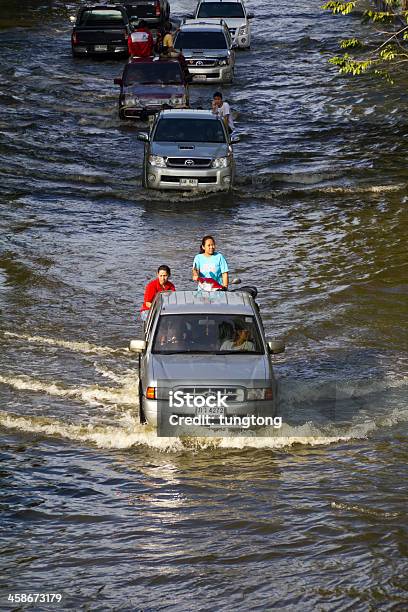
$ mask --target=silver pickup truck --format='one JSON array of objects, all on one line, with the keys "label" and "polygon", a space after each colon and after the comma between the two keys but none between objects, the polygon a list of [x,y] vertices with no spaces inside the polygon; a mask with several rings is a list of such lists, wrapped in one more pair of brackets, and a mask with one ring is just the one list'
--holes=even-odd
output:
[{"label": "silver pickup truck", "polygon": [[180,110],[163,110],[157,116],[149,133],[139,133],[137,138],[145,143],[142,184],[149,189],[189,190],[196,189],[210,191],[231,191],[235,174],[235,165],[232,145],[240,140],[229,135],[222,120],[210,111],[190,109]]},{"label": "silver pickup truck", "polygon": [[230,292],[181,291],[160,293],[155,298],[145,325],[145,339],[131,341],[130,349],[140,354],[139,396],[141,421],[158,426],[159,435],[172,435],[172,426],[177,427],[184,418],[202,417],[201,425],[221,425],[226,419],[236,417],[275,417],[277,386],[271,362],[271,353],[283,352],[284,348],[280,342],[266,342],[258,307],[250,294],[243,290]]},{"label": "silver pickup truck", "polygon": [[178,31],[174,40],[174,47],[183,53],[187,63],[189,71],[193,78],[193,82],[210,83],[229,83],[233,81],[235,66],[235,53],[232,40],[227,26],[224,21],[220,20],[217,24],[197,21],[193,23],[182,25]]}]

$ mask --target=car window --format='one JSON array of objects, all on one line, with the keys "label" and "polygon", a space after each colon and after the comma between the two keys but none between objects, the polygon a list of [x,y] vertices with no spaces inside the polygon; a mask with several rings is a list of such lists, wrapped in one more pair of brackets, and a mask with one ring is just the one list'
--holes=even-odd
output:
[{"label": "car window", "polygon": [[226,143],[225,131],[220,120],[214,119],[164,118],[161,118],[158,123],[153,138],[155,142],[179,142]]},{"label": "car window", "polygon": [[113,26],[124,23],[124,19],[122,13],[116,10],[99,10],[95,9],[93,10],[86,10],[82,13],[79,25],[84,26]]},{"label": "car window", "polygon": [[152,352],[161,354],[170,353],[197,353],[220,354],[265,354],[257,322],[253,316],[233,315],[185,314],[187,315],[161,315],[156,330]]},{"label": "car window", "polygon": [[228,47],[226,38],[223,32],[205,32],[201,31],[187,32],[180,31],[177,35],[174,42],[174,47],[179,50],[186,49],[206,49],[210,50],[223,49],[227,49]]},{"label": "car window", "polygon": [[202,3],[199,9],[197,17],[202,18],[243,18],[245,17],[243,8],[241,4],[237,2],[211,2],[207,3]]},{"label": "car window", "polygon": [[145,64],[141,63],[133,64],[129,64],[125,72],[124,81],[124,85],[127,86],[135,84],[180,84],[184,81],[180,64],[174,62],[170,63],[149,62]]}]

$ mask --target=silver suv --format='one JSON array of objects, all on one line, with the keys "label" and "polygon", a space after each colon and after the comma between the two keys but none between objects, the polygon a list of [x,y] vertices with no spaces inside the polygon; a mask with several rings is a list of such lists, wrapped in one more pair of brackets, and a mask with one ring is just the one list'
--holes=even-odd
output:
[{"label": "silver suv", "polygon": [[[233,43],[240,48],[249,49],[251,42],[251,35],[250,20],[255,16],[251,13],[248,13],[242,0],[199,0],[197,7],[193,16],[191,16],[194,20],[212,23],[217,23],[221,18],[225,21],[231,35]],[[188,19],[184,23],[195,23]]]},{"label": "silver suv", "polygon": [[212,83],[225,82],[232,82],[234,74],[235,62],[235,54],[231,37],[225,22],[218,20],[216,24],[197,21],[191,24],[182,25],[178,31],[174,40],[174,47],[182,52],[187,62],[188,68],[194,82]]},{"label": "silver suv", "polygon": [[233,185],[235,171],[232,144],[238,142],[238,138],[231,138],[222,120],[210,111],[188,109],[184,110],[164,110],[158,114],[149,134],[140,132],[137,138],[145,143],[142,184],[149,189],[166,189],[189,190],[196,189],[229,191]]},{"label": "silver suv", "polygon": [[[163,406],[167,417],[174,416],[172,425],[176,425],[180,416],[208,415],[212,425],[222,418],[237,416],[274,417],[276,408],[276,383],[273,372],[270,354],[284,351],[284,346],[278,343],[266,341],[258,307],[251,295],[243,290],[230,292],[177,291],[157,294],[146,322],[144,340],[133,340],[130,344],[130,349],[140,353],[140,376],[139,395],[141,420],[153,425],[159,424]],[[189,393],[191,398],[220,394],[225,399],[221,406],[177,405],[169,399],[177,397],[176,392],[184,396]]]}]

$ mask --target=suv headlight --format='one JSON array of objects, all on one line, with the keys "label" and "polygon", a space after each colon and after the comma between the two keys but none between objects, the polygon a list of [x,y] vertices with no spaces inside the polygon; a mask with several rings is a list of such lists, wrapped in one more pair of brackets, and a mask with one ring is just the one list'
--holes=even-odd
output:
[{"label": "suv headlight", "polygon": [[258,388],[248,389],[247,392],[247,400],[253,401],[262,400],[272,400],[273,398],[273,390],[270,386],[265,388]]},{"label": "suv headlight", "polygon": [[241,35],[247,34],[247,25],[244,25],[240,27],[238,31],[238,34]]},{"label": "suv headlight", "polygon": [[218,64],[221,66],[228,65],[230,61],[229,58],[227,58],[225,59],[219,60]]},{"label": "suv headlight", "polygon": [[152,166],[159,167],[166,167],[166,163],[165,158],[161,156],[151,155],[149,157],[149,162]]},{"label": "suv headlight", "polygon": [[172,96],[169,101],[169,103],[173,106],[179,106],[184,104],[184,97],[182,96]]},{"label": "suv headlight", "polygon": [[140,105],[140,101],[139,98],[132,96],[125,96],[125,98],[124,102],[126,106],[138,106]]},{"label": "suv headlight", "polygon": [[228,166],[230,162],[230,158],[228,157],[218,157],[220,158],[215,158],[212,163],[212,168],[224,168]]}]

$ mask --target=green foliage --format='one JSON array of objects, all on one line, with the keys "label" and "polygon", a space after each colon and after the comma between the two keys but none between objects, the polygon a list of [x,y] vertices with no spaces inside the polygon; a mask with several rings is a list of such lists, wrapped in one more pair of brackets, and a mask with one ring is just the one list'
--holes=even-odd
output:
[{"label": "green foliage", "polygon": [[340,48],[344,49],[351,48],[359,48],[363,47],[363,46],[362,42],[358,39],[354,38],[350,39],[345,39],[340,41]]},{"label": "green foliage", "polygon": [[392,24],[395,19],[395,14],[392,12],[385,12],[368,10],[363,13],[363,22],[373,21],[375,23],[388,24]]},{"label": "green foliage", "polygon": [[331,0],[321,7],[325,10],[331,10],[333,14],[339,14],[346,15],[352,12],[357,2],[358,1],[342,2],[334,0]]},{"label": "green foliage", "polygon": [[345,53],[344,55],[340,56],[336,56],[330,59],[329,62],[337,66],[338,66],[340,74],[350,74],[354,76],[360,75],[367,71],[372,65],[372,60],[354,60],[349,54]]},{"label": "green foliage", "polygon": [[[328,61],[337,67],[340,74],[358,76],[368,72],[377,77],[385,78],[388,82],[393,83],[388,71],[383,66],[393,66],[408,61],[408,52],[403,42],[408,40],[408,25],[401,28],[397,31],[392,26],[388,32],[384,31],[387,25],[393,26],[397,23],[396,14],[400,18],[400,22],[402,17],[408,24],[408,11],[401,10],[402,6],[407,7],[399,0],[384,0],[387,10],[383,11],[375,10],[364,10],[363,15],[363,22],[371,22],[377,26],[381,26],[381,33],[383,40],[376,49],[370,48],[357,38],[340,40],[340,49],[354,51],[353,56],[346,52],[342,55],[334,56]],[[334,14],[348,15],[359,7],[365,8],[366,0],[358,0],[351,2],[342,2],[333,0],[325,3],[322,8],[330,11]]]}]

